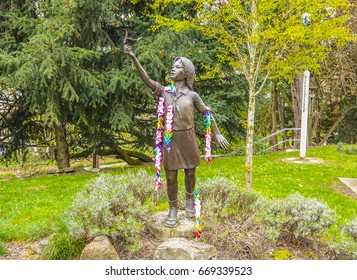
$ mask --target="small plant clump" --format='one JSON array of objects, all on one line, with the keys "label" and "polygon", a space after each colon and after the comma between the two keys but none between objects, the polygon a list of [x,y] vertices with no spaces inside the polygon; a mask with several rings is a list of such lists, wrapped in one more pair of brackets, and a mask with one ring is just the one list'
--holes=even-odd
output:
[{"label": "small plant clump", "polygon": [[51,237],[48,244],[45,248],[42,254],[41,258],[47,260],[70,260],[77,259],[86,244],[86,239],[76,239],[69,235],[67,231],[57,233]]},{"label": "small plant clump", "polygon": [[136,173],[129,172],[126,174],[118,176],[105,174],[101,174],[98,178],[89,183],[84,190],[80,192],[72,205],[66,212],[64,216],[64,220],[70,235],[77,239],[92,239],[97,236],[102,235],[106,235],[114,241],[122,241],[127,249],[131,251],[136,251],[140,249],[142,245],[138,236],[144,229],[144,225],[145,221],[154,208],[154,189],[152,185],[152,176],[149,176],[146,171],[140,170]]},{"label": "small plant clump", "polygon": [[272,259],[275,260],[290,260],[294,258],[293,255],[290,250],[282,249],[275,249],[271,256]]},{"label": "small plant clump", "polygon": [[0,257],[5,256],[8,254],[8,253],[5,243],[0,240]]},{"label": "small plant clump", "polygon": [[268,236],[274,240],[281,238],[289,238],[296,241],[302,238],[306,238],[313,239],[330,228],[335,222],[335,212],[329,208],[327,204],[321,202],[314,198],[307,198],[298,193],[296,193],[287,197],[284,201],[278,200],[267,200],[264,206],[258,214],[263,223],[266,225]]}]

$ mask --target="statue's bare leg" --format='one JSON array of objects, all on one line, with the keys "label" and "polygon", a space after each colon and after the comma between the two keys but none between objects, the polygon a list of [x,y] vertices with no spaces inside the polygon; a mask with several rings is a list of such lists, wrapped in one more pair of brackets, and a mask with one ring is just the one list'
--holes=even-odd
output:
[{"label": "statue's bare leg", "polygon": [[177,174],[178,174],[177,170],[166,170],[167,189],[169,204],[170,204],[170,208],[168,216],[165,222],[165,226],[170,227],[176,227],[177,223],[178,205],[178,189]]},{"label": "statue's bare leg", "polygon": [[186,201],[185,205],[186,217],[191,218],[195,217],[194,198],[194,189],[196,182],[196,168],[191,168],[193,169],[185,169],[184,171],[185,177],[186,197]]}]

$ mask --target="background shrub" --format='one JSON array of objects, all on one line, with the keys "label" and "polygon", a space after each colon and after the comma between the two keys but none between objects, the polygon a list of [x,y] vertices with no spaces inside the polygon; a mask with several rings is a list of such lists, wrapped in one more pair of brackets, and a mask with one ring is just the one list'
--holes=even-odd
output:
[{"label": "background shrub", "polygon": [[266,229],[270,238],[275,239],[286,237],[292,238],[296,240],[300,238],[315,238],[321,233],[325,232],[328,228],[334,224],[335,220],[335,212],[329,208],[327,204],[321,202],[314,198],[307,198],[298,193],[289,196],[284,200],[266,200],[258,215],[267,227]]},{"label": "background shrub", "polygon": [[87,185],[84,190],[80,192],[72,205],[65,213],[64,218],[66,224],[70,235],[76,239],[92,239],[97,236],[102,235],[106,235],[114,241],[122,241],[128,250],[135,251],[141,249],[141,242],[138,236],[140,232],[144,230],[144,225],[145,221],[154,209],[155,193],[153,186],[153,177],[143,170],[139,170],[137,173],[129,172],[124,175],[117,176],[106,174],[102,174]]},{"label": "background shrub", "polygon": [[[344,153],[348,155],[356,155],[357,153],[357,149],[352,146],[352,144],[349,148],[348,145],[345,144],[341,142],[339,142],[336,147],[337,151],[341,153]],[[345,148],[343,147],[348,146]]]}]

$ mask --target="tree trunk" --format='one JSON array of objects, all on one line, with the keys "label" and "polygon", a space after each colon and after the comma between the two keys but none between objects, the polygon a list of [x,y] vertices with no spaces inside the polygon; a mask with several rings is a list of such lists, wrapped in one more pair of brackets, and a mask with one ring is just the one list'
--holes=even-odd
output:
[{"label": "tree trunk", "polygon": [[[303,76],[297,76],[294,80],[291,85],[292,101],[294,117],[294,122],[295,128],[301,128],[301,120],[302,100],[303,79]],[[300,131],[295,131],[295,136],[296,140],[301,138],[300,134],[301,135]],[[295,144],[295,148],[299,148],[300,146],[300,142],[296,141]]]},{"label": "tree trunk", "polygon": [[[277,100],[278,102],[277,106],[278,108],[279,126],[280,130],[283,130],[285,129],[285,105],[283,97],[280,91],[278,91],[278,96]],[[286,148],[286,147],[289,143],[286,142],[288,139],[286,131],[282,131],[282,135],[284,142],[284,148]]]},{"label": "tree trunk", "polygon": [[[278,123],[278,118],[277,114],[278,106],[278,92],[276,87],[277,85],[275,80],[274,79],[273,86],[273,97],[271,109],[272,121],[272,125],[271,134],[275,133],[277,131]],[[278,143],[277,136],[275,135],[271,137],[271,146],[275,146]],[[276,150],[277,148],[278,147],[273,148]]]},{"label": "tree trunk", "polygon": [[253,181],[253,146],[254,134],[255,102],[255,95],[254,90],[250,85],[249,92],[248,117],[247,125],[248,125],[247,131],[246,144],[246,153],[245,174],[245,187],[249,189],[253,188],[252,179]]},{"label": "tree trunk", "polygon": [[[124,162],[127,157],[132,158],[134,158],[129,164],[131,163],[137,165],[142,164],[142,162],[153,162],[153,159],[145,154],[139,151],[135,150],[129,150],[124,148],[120,149],[114,148],[110,148],[112,149],[101,150],[97,150],[97,154],[100,156],[111,156],[115,155],[116,157],[124,160]],[[72,158],[81,158],[88,157],[92,154],[92,150],[87,150],[80,152],[81,153],[72,154]],[[125,156],[122,155],[125,154]]]},{"label": "tree trunk", "polygon": [[311,132],[309,138],[309,143],[311,146],[313,142],[313,138],[315,138],[315,143],[319,143],[320,142],[319,129],[321,117],[319,102],[317,95],[317,94],[315,95],[316,105],[312,112],[312,127]]},{"label": "tree trunk", "polygon": [[314,97],[315,103],[316,104],[315,108],[312,112],[313,116],[312,136],[315,137],[315,141],[316,145],[321,142],[321,136],[320,132],[322,117],[324,109],[322,98],[324,94],[321,89],[318,75],[314,75],[314,81],[316,85]]},{"label": "tree trunk", "polygon": [[70,167],[68,149],[68,145],[66,139],[66,134],[65,125],[61,124],[63,125],[55,126],[54,128],[55,132],[56,152],[56,158],[58,169],[61,170],[65,169]]},{"label": "tree trunk", "polygon": [[143,162],[138,159],[133,158],[129,156],[127,152],[125,152],[125,150],[120,147],[113,142],[111,143],[110,144],[110,148],[111,148],[115,151],[119,158],[123,159],[124,161],[130,165],[138,165],[143,164],[141,163]]}]

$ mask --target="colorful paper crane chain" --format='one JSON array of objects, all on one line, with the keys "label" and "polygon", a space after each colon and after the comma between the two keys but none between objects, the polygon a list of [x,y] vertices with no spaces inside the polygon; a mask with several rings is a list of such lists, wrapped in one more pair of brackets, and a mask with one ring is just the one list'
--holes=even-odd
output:
[{"label": "colorful paper crane chain", "polygon": [[163,141],[164,117],[164,98],[160,97],[158,103],[157,115],[158,115],[157,129],[155,137],[155,166],[156,170],[155,183],[155,190],[157,190],[162,186],[161,177],[161,168],[163,157],[163,149],[162,145]]},{"label": "colorful paper crane chain", "polygon": [[205,159],[208,165],[212,164],[211,163],[211,143],[212,139],[211,122],[212,118],[213,118],[210,112],[210,108],[208,107],[206,107],[205,118]]},{"label": "colorful paper crane chain", "polygon": [[202,221],[201,214],[201,203],[199,191],[197,186],[195,186],[194,191],[194,198],[195,216],[196,220],[195,224],[194,233],[197,239],[200,239],[203,231]]}]

